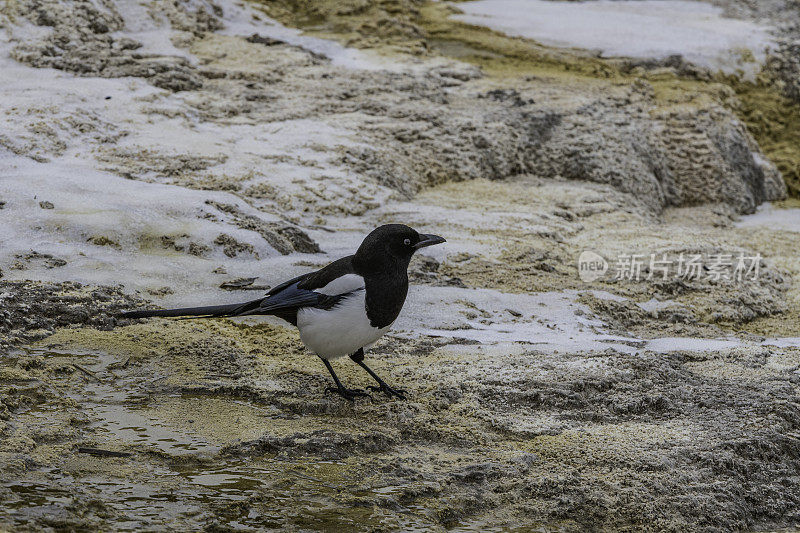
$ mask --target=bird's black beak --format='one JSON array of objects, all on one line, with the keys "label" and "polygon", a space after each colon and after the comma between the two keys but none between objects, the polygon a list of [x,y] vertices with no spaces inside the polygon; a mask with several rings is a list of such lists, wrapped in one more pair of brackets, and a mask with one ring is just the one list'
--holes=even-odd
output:
[{"label": "bird's black beak", "polygon": [[420,241],[414,245],[414,248],[417,249],[443,243],[447,241],[444,238],[436,235],[430,234],[420,234]]}]

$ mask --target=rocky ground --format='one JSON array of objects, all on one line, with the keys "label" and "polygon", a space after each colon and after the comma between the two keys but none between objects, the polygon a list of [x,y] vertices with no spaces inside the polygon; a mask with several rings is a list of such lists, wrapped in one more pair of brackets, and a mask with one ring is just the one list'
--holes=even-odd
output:
[{"label": "rocky ground", "polygon": [[[800,297],[797,246],[800,104],[797,94],[797,2],[717,2],[728,15],[770,24],[775,45],[755,79],[716,72],[681,60],[605,58],[580,50],[551,48],[453,20],[458,5],[407,0],[255,3],[17,0],[0,7],[0,104],[6,123],[0,134],[0,316],[0,525],[15,530],[155,529],[542,530],[772,530],[800,524],[800,396]],[[407,402],[377,396],[352,403],[323,393],[329,379],[322,364],[303,349],[296,332],[277,321],[125,321],[115,315],[120,309],[249,300],[271,285],[349,253],[371,227],[391,220],[446,236],[449,244],[415,260],[408,306],[393,332],[367,355],[376,371],[411,394]],[[715,280],[708,267],[695,279],[662,274],[648,263],[651,253],[660,258],[757,257],[758,276]],[[610,272],[588,283],[579,276],[577,258],[588,249],[608,259]],[[613,279],[620,256],[646,257],[639,279]],[[337,373],[351,386],[366,386],[369,378],[348,362],[336,362]]]}]

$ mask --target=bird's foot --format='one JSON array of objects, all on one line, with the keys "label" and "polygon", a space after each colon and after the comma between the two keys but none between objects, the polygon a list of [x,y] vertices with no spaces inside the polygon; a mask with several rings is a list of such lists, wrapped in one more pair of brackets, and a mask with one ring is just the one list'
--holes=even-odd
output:
[{"label": "bird's foot", "polygon": [[338,387],[330,386],[325,389],[327,393],[328,392],[334,392],[338,394],[344,398],[350,401],[354,401],[356,397],[369,397],[369,393],[363,390],[359,389],[350,389],[343,387]]},{"label": "bird's foot", "polygon": [[376,386],[368,386],[367,389],[378,392],[382,392],[391,397],[393,396],[405,401],[407,392],[405,389],[396,389],[391,387],[385,383],[381,383],[380,385]]}]

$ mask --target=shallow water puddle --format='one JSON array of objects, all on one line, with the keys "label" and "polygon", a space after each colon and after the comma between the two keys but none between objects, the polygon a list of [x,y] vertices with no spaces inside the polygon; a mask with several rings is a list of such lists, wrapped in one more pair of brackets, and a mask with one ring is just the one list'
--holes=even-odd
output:
[{"label": "shallow water puddle", "polygon": [[209,511],[219,509],[220,514],[224,513],[224,524],[235,529],[250,529],[263,525],[265,520],[280,520],[284,517],[278,512],[272,517],[248,505],[236,506],[236,502],[267,499],[310,511],[314,510],[322,516],[331,511],[334,506],[331,500],[340,490],[306,475],[293,476],[286,463],[279,462],[271,469],[238,459],[228,460],[216,457],[213,464],[173,465],[167,468],[152,464],[148,465],[148,479],[143,480],[106,476],[91,476],[81,477],[54,469],[38,472],[48,478],[48,482],[24,482],[3,485],[13,496],[5,499],[4,510],[14,512],[6,514],[0,509],[0,518],[10,515],[17,523],[24,523],[35,516],[56,515],[66,507],[74,506],[76,493],[100,500],[118,515],[113,521],[115,530],[135,531],[145,527],[177,521],[188,520],[201,522],[215,519]]},{"label": "shallow water puddle", "polygon": [[[76,401],[92,421],[88,428],[97,432],[97,436],[101,436],[128,444],[152,447],[170,455],[177,456],[189,454],[200,454],[211,455],[219,452],[220,446],[209,443],[198,436],[185,433],[170,427],[162,421],[148,414],[142,409],[144,397],[139,393],[134,392],[132,379],[123,381],[115,376],[109,366],[116,362],[114,357],[104,354],[73,354],[56,351],[31,351],[31,355],[42,355],[50,359],[57,358],[79,359],[81,364],[75,367],[94,379],[89,379],[80,389],[73,388],[65,392],[66,396]],[[45,408],[40,415],[47,416],[48,412]]]},{"label": "shallow water puddle", "polygon": [[[8,503],[4,509],[16,511],[8,516],[17,523],[22,525],[35,516],[51,516],[54,521],[64,509],[76,506],[76,494],[100,500],[115,514],[114,529],[122,531],[135,531],[148,526],[202,513],[202,506],[210,497],[189,488],[181,490],[166,490],[155,483],[141,483],[113,477],[77,478],[55,471],[49,475],[50,481],[46,483],[22,483],[6,486],[15,498]],[[0,512],[0,518],[6,513]]]},{"label": "shallow water puddle", "polygon": [[[28,355],[44,356],[47,361],[68,360],[88,378],[77,388],[70,377],[60,378],[57,391],[75,402],[90,421],[85,430],[89,435],[89,444],[94,436],[100,439],[99,447],[118,447],[119,443],[132,445],[141,450],[157,450],[170,457],[195,459],[191,463],[174,468],[160,464],[148,464],[142,481],[141,462],[137,457],[96,459],[100,464],[112,461],[119,465],[119,475],[75,477],[62,468],[39,469],[30,473],[32,481],[4,483],[1,487],[10,493],[3,507],[18,524],[36,516],[57,516],[75,503],[77,494],[99,498],[115,512],[136,518],[114,520],[114,528],[118,530],[132,530],[184,516],[201,513],[203,505],[220,498],[227,500],[243,500],[275,472],[252,466],[247,469],[218,460],[213,468],[197,463],[198,459],[209,459],[219,451],[221,446],[174,428],[147,413],[143,407],[143,396],[137,392],[132,379],[118,379],[109,368],[115,358],[104,354],[75,354],[66,352],[31,350]],[[45,422],[52,419],[63,406],[43,404],[22,413],[28,417]],[[92,460],[78,454],[76,460]],[[137,465],[131,471],[129,464]]]},{"label": "shallow water puddle", "polygon": [[171,455],[198,454],[198,453],[213,454],[219,451],[219,446],[210,444],[195,436],[189,435],[168,427],[157,419],[141,414],[137,410],[116,402],[124,401],[124,393],[116,392],[105,386],[95,386],[93,391],[96,403],[89,408],[92,415],[101,418],[95,425],[101,433],[105,433],[111,438],[120,440],[126,443],[143,445],[153,447]]}]

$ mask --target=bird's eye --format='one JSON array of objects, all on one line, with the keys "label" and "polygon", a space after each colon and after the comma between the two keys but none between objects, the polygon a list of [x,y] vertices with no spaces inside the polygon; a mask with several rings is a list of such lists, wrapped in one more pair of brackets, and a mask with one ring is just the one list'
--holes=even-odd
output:
[{"label": "bird's eye", "polygon": [[404,240],[404,244],[407,246],[410,246],[411,244],[411,240],[407,238]]}]

